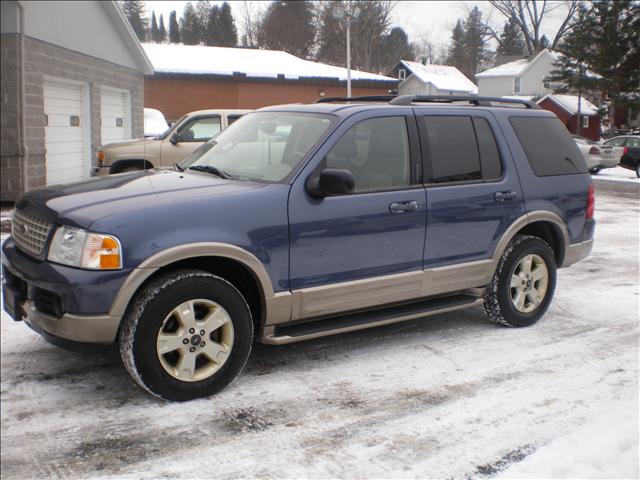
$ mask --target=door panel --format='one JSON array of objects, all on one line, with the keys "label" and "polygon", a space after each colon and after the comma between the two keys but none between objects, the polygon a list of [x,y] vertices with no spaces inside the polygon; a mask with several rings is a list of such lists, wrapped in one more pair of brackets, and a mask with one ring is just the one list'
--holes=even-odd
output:
[{"label": "door panel", "polygon": [[[294,183],[289,201],[290,233],[290,278],[292,290],[405,272],[421,271],[426,219],[426,199],[423,185],[415,186],[414,165],[420,161],[414,120],[409,109],[398,109],[391,112],[380,112],[377,117],[397,117],[403,121],[404,132],[385,121],[373,122],[358,130],[356,126],[370,119],[372,113],[356,115],[338,128]],[[327,166],[351,170],[362,193],[316,199],[306,194],[305,185],[307,179]],[[375,298],[363,291],[369,303],[376,304]],[[385,164],[387,157],[393,163]],[[399,187],[405,181],[406,187]]]},{"label": "door panel", "polygon": [[[439,112],[438,117],[470,117],[469,128],[448,129],[432,134],[438,122],[425,122],[422,114],[418,118],[425,162],[425,170],[429,176],[427,188],[427,229],[424,256],[424,269],[490,258],[503,232],[519,217],[525,213],[521,189],[508,148],[494,118],[486,112],[457,109],[455,113]],[[452,181],[438,183],[434,171],[438,172],[446,164],[451,165],[451,171],[458,175],[449,177]],[[489,155],[499,155],[502,166],[501,173],[499,166],[491,166],[487,159]],[[464,173],[465,169],[473,169],[473,163],[479,171],[472,175]],[[472,147],[477,144],[477,158],[474,164]],[[448,127],[452,120],[448,118],[441,124]],[[496,140],[487,142],[488,133]],[[431,135],[427,132],[429,124],[432,130]],[[455,178],[470,179],[456,182]],[[489,178],[500,174],[498,179]],[[440,167],[433,168],[440,161]]]},{"label": "door panel", "polygon": [[101,141],[102,145],[114,142],[122,141],[130,138],[128,116],[129,109],[127,103],[129,97],[125,92],[113,91],[102,88],[100,93],[101,95]]}]

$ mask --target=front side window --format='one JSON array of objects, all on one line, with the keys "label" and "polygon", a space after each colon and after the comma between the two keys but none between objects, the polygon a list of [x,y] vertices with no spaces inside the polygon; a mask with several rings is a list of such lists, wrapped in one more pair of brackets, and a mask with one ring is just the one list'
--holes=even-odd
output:
[{"label": "front side window", "polygon": [[625,138],[623,137],[618,137],[620,138],[615,138],[605,142],[606,145],[618,147],[621,146],[623,146],[625,142]]},{"label": "front side window", "polygon": [[582,118],[582,128],[588,128],[589,126],[589,116],[585,115],[583,115]]},{"label": "front side window", "polygon": [[334,121],[334,116],[306,113],[268,112],[255,112],[243,116],[195,152],[181,164],[182,169],[194,166],[209,166],[221,170],[238,179],[272,182],[283,182],[296,169],[312,148],[327,131]]},{"label": "front side window", "polygon": [[515,77],[514,80],[514,93],[520,93],[521,89],[521,78],[519,77]]},{"label": "front side window", "polygon": [[640,145],[640,139],[631,137],[629,138],[627,138],[626,145],[626,146],[635,147],[639,147]]},{"label": "front side window", "polygon": [[195,119],[182,126],[179,131],[179,138],[181,142],[206,142],[221,131],[221,121],[220,116],[214,116]]},{"label": "front side window", "polygon": [[405,117],[381,117],[362,121],[351,127],[336,143],[327,155],[325,161],[326,167],[349,170],[353,175],[355,183],[354,193],[403,188],[410,185],[410,158],[407,128]]}]

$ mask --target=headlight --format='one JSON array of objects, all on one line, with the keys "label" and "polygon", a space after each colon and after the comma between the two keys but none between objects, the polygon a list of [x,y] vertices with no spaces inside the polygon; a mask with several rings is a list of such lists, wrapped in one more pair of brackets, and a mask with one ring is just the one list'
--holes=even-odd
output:
[{"label": "headlight", "polygon": [[122,255],[120,243],[116,237],[110,235],[94,233],[79,229],[63,226],[57,229],[55,233],[49,249],[48,260],[53,262],[86,269],[101,270],[112,270],[122,268]]}]

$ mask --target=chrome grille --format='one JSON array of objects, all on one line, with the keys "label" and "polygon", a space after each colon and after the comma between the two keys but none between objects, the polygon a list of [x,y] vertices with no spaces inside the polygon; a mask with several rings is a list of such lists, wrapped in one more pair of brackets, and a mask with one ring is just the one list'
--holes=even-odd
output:
[{"label": "chrome grille", "polygon": [[12,236],[15,243],[18,247],[30,254],[39,257],[42,253],[46,242],[52,227],[52,224],[44,220],[24,213],[16,209],[14,211],[12,225]]}]

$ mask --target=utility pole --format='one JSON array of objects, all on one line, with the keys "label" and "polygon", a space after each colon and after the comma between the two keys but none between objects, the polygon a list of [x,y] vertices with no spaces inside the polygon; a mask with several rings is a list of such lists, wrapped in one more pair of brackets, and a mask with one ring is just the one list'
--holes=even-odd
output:
[{"label": "utility pole", "polygon": [[345,7],[342,3],[337,3],[332,10],[332,16],[338,20],[346,20],[346,29],[347,37],[346,41],[347,55],[347,97],[352,97],[351,78],[351,50],[350,27],[351,19],[357,19],[360,13],[360,8],[356,7],[351,11],[347,11]]},{"label": "utility pole", "polygon": [[578,102],[577,117],[577,121],[576,134],[581,136],[582,120],[581,108],[582,92],[582,70],[583,66],[582,64],[582,60],[579,60],[579,68],[578,91]]}]

